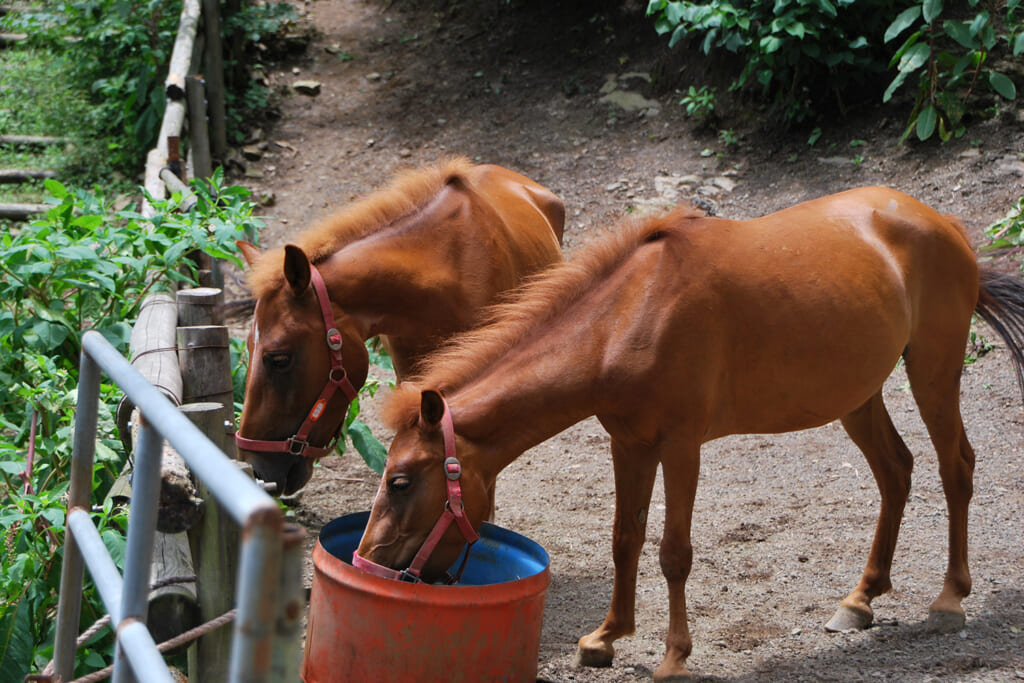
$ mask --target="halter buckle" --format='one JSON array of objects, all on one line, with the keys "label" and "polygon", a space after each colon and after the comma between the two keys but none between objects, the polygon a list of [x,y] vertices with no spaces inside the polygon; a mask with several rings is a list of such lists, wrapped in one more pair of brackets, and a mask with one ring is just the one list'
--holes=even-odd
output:
[{"label": "halter buckle", "polygon": [[328,329],[326,333],[327,345],[331,350],[336,351],[342,349],[342,336],[337,328],[331,327],[333,328]]},{"label": "halter buckle", "polygon": [[297,456],[302,456],[305,450],[309,446],[308,441],[292,437],[287,440],[289,454]]},{"label": "halter buckle", "polygon": [[445,476],[452,481],[458,481],[461,476],[461,465],[457,458],[453,457],[447,457],[444,462],[444,466]]}]

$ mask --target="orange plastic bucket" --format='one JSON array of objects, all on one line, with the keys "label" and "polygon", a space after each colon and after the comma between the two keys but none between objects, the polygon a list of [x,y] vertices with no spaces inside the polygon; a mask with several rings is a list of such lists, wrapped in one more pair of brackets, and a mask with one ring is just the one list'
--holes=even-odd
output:
[{"label": "orange plastic bucket", "polygon": [[545,596],[550,580],[548,555],[540,545],[511,531],[486,523],[480,528],[481,539],[474,545],[460,585],[452,586],[413,584],[373,576],[351,566],[351,557],[363,533],[369,512],[340,517],[323,527],[313,553],[314,570],[302,674],[304,683],[411,681],[535,681]]}]

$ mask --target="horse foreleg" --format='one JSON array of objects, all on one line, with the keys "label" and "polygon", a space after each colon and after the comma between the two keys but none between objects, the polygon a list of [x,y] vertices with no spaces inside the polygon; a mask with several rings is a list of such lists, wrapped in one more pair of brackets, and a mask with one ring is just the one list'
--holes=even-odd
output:
[{"label": "horse foreleg", "polygon": [[664,532],[659,555],[661,568],[668,586],[669,610],[669,625],[666,640],[666,654],[654,674],[654,680],[659,682],[689,680],[691,676],[685,662],[692,651],[692,639],[688,628],[685,589],[685,585],[692,567],[691,529],[693,508],[699,473],[699,446],[671,454],[662,460],[666,501],[666,515]]},{"label": "horse foreleg", "polygon": [[840,631],[865,628],[873,622],[873,612],[870,605],[873,598],[891,590],[890,571],[899,529],[910,488],[913,456],[897,432],[885,407],[881,391],[858,409],[842,418],[842,423],[848,434],[864,454],[875,478],[881,497],[881,504],[874,538],[868,561],[859,584],[842,602],[839,609],[825,627],[829,631]]},{"label": "horse foreleg", "polygon": [[614,641],[635,631],[635,618],[634,614],[638,561],[645,537],[647,514],[658,464],[656,459],[637,455],[635,451],[627,454],[619,441],[613,438],[612,445],[616,498],[613,538],[614,581],[611,605],[603,622],[596,630],[580,639],[578,644],[577,663],[584,666],[610,666],[614,656]]}]

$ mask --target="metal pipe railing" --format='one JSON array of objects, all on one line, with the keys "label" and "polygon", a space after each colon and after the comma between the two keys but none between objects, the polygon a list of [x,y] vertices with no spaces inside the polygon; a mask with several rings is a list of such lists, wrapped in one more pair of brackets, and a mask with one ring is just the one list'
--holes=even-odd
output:
[{"label": "metal pipe railing", "polygon": [[[71,681],[85,567],[87,565],[119,637],[114,672],[114,682],[172,680],[145,625],[147,599],[159,494],[160,456],[164,438],[181,454],[195,476],[203,480],[215,498],[243,529],[236,598],[238,613],[234,626],[229,673],[229,681],[269,681],[274,655],[298,648],[298,639],[287,643],[275,638],[281,588],[283,549],[286,545],[282,513],[274,500],[250,479],[158,390],[141,376],[98,332],[83,334],[68,520],[55,646],[55,672],[59,680]],[[102,369],[141,411],[143,421],[136,453],[123,579],[117,571],[89,516],[100,375]],[[296,576],[292,567],[285,575]],[[295,553],[287,553],[291,564]]]}]

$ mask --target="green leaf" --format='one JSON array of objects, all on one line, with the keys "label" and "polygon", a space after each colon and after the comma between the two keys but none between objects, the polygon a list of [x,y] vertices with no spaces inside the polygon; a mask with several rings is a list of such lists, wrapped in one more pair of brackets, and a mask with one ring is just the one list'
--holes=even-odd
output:
[{"label": "green leaf", "polygon": [[903,55],[900,60],[898,66],[898,70],[902,73],[911,73],[925,64],[930,54],[930,49],[927,43],[917,43],[909,48]]},{"label": "green leaf", "polygon": [[943,23],[943,29],[946,34],[962,46],[972,50],[980,47],[980,43],[975,37],[970,28],[965,22],[949,20]]},{"label": "green leaf", "polygon": [[884,37],[884,42],[887,43],[896,38],[908,28],[915,24],[918,19],[921,15],[921,6],[917,5],[905,10],[899,14],[886,30]]},{"label": "green leaf", "polygon": [[993,89],[1001,96],[1008,100],[1014,100],[1016,96],[1015,86],[1012,80],[1003,74],[995,71],[990,71],[988,75],[989,79],[989,83]]},{"label": "green leaf", "polygon": [[924,0],[923,5],[923,18],[927,24],[931,24],[934,19],[942,12],[943,0]]},{"label": "green leaf", "polygon": [[28,601],[23,593],[12,607],[7,607],[0,619],[0,683],[21,683],[30,670],[33,651],[32,624]]},{"label": "green leaf", "polygon": [[938,114],[936,109],[933,105],[929,105],[921,111],[917,118],[916,131],[918,138],[923,141],[931,137],[935,130]]},{"label": "green leaf", "polygon": [[1023,52],[1024,52],[1024,31],[1016,35],[1013,41],[1012,52],[1014,56],[1017,56]]},{"label": "green leaf", "polygon": [[53,179],[48,179],[44,181],[44,188],[54,197],[58,199],[63,199],[68,196],[68,192],[64,185],[58,181]]},{"label": "green leaf", "polygon": [[348,434],[354,446],[363,458],[365,463],[377,474],[382,474],[387,454],[386,450],[379,440],[372,434],[368,426],[360,420],[356,420],[348,427]]},{"label": "green leaf", "polygon": [[897,75],[889,85],[883,95],[883,103],[888,102],[897,88],[905,81],[906,74],[902,72],[897,74]]}]

